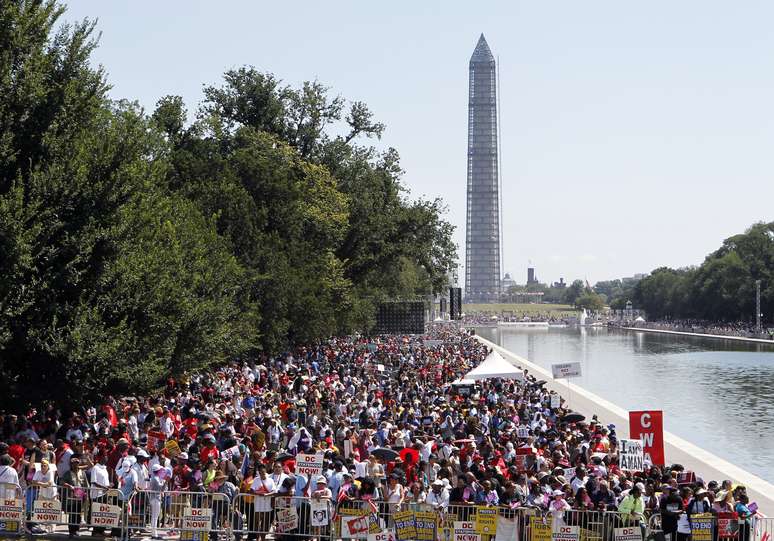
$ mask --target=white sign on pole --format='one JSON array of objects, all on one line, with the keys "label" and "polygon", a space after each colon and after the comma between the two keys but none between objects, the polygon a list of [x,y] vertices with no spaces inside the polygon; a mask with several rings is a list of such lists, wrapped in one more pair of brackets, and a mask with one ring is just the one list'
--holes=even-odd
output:
[{"label": "white sign on pole", "polygon": [[312,476],[318,476],[322,473],[323,459],[323,454],[298,454],[296,458],[296,465],[295,470],[297,474]]},{"label": "white sign on pole", "polygon": [[569,363],[556,363],[551,365],[553,377],[555,379],[575,377],[581,376],[581,362],[571,362]]},{"label": "white sign on pole", "polygon": [[526,426],[521,426],[517,428],[517,437],[523,439],[528,438],[529,436],[529,430]]},{"label": "white sign on pole", "polygon": [[561,399],[560,395],[556,394],[551,394],[550,405],[551,409],[556,409],[560,407],[561,405]]},{"label": "white sign on pole", "polygon": [[644,458],[643,445],[641,440],[627,439],[619,439],[619,466],[622,470],[633,471],[644,471]]}]

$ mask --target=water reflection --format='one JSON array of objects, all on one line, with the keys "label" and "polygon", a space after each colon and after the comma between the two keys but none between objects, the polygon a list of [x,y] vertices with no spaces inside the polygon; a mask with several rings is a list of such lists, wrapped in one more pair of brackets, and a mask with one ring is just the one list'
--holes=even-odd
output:
[{"label": "water reflection", "polygon": [[581,361],[584,375],[574,382],[626,409],[663,409],[668,430],[774,483],[774,345],[758,344],[657,334],[575,328],[542,330],[509,328],[479,330],[480,334],[548,369],[555,362]]}]

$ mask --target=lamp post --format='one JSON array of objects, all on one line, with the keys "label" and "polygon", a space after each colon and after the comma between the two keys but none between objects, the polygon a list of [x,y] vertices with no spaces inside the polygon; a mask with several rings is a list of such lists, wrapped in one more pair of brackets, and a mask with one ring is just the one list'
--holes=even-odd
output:
[{"label": "lamp post", "polygon": [[759,335],[761,332],[761,315],[760,294],[761,280],[755,280],[756,288],[756,331]]}]

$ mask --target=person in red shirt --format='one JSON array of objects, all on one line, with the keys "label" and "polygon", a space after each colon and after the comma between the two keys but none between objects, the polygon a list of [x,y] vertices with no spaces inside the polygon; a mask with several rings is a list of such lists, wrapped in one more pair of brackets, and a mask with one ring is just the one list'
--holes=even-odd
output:
[{"label": "person in red shirt", "polygon": [[216,446],[216,442],[215,438],[212,434],[208,434],[204,436],[204,446],[199,453],[200,457],[200,462],[203,464],[207,464],[211,459],[217,461],[219,457],[219,452]]}]

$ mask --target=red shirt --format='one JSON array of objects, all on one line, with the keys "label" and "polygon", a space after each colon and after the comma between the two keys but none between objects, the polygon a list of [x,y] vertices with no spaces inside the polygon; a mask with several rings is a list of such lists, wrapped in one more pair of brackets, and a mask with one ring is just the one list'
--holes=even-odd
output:
[{"label": "red shirt", "polygon": [[200,462],[205,465],[211,459],[217,460],[219,456],[219,450],[215,447],[210,448],[205,446],[200,452]]}]

